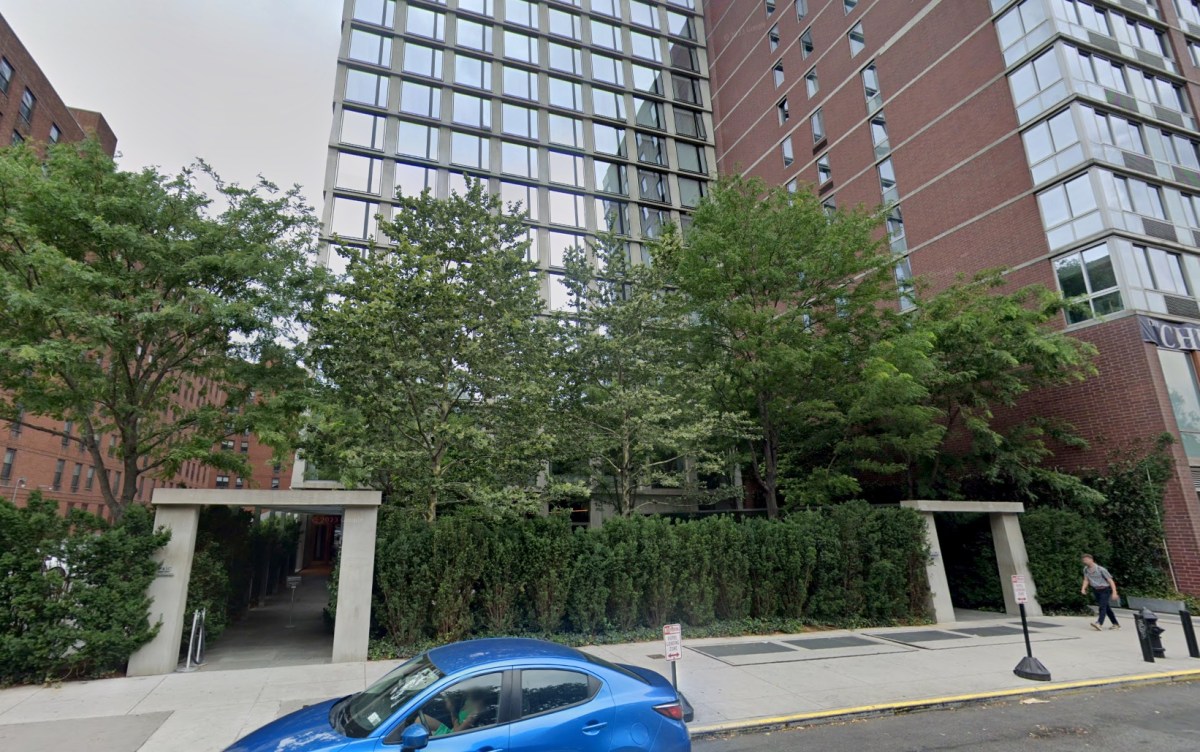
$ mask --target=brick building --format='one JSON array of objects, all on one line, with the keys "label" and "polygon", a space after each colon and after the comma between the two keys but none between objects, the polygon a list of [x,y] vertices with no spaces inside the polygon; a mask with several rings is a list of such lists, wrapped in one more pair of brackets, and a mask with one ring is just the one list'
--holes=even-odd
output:
[{"label": "brick building", "polygon": [[[115,437],[99,437],[105,453],[103,466],[97,466],[80,441],[38,431],[38,425],[78,435],[78,428],[31,415],[16,424],[0,424],[0,496],[20,503],[36,490],[60,501],[63,510],[77,508],[99,513],[106,513],[99,484],[120,485],[122,468],[115,455]],[[4,145],[26,142],[33,144],[80,141],[93,135],[108,154],[115,155],[118,140],[101,113],[69,107],[65,104],[5,19],[0,15],[0,142]],[[251,436],[242,436],[228,443],[227,450],[246,453],[254,470],[251,478],[229,477],[195,462],[186,463],[177,477],[166,479],[146,479],[139,485],[138,498],[148,501],[155,486],[177,487],[290,488],[291,466],[275,466],[271,461],[272,452]],[[206,390],[202,386],[179,395],[181,401],[199,400]],[[209,398],[220,402],[221,396],[212,388]]]},{"label": "brick building", "polygon": [[958,274],[1005,266],[1013,284],[1038,283],[1086,301],[1090,313],[1071,316],[1062,326],[1099,348],[1097,379],[1028,399],[1022,408],[1073,422],[1091,443],[1089,450],[1063,450],[1057,461],[1068,467],[1100,466],[1130,440],[1172,432],[1177,470],[1166,494],[1166,532],[1176,581],[1183,590],[1200,594],[1200,338],[1192,327],[1200,321],[1200,135],[1195,118],[1200,100],[1200,0],[708,0],[705,8],[718,171],[754,174],[794,189],[811,184],[831,206],[890,206],[888,233],[900,281],[916,274],[942,287]]}]

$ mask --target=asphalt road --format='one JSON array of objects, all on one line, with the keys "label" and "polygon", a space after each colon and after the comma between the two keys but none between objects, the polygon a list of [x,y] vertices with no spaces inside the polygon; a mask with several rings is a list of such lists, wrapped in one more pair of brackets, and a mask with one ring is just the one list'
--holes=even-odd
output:
[{"label": "asphalt road", "polygon": [[1200,682],[1059,694],[1034,703],[1016,701],[946,710],[925,711],[912,714],[694,742],[694,752],[784,752],[816,750],[823,752],[900,752],[970,750],[974,752],[997,752],[1010,750],[1122,752],[1141,750],[1156,752],[1195,752],[1200,749]]}]

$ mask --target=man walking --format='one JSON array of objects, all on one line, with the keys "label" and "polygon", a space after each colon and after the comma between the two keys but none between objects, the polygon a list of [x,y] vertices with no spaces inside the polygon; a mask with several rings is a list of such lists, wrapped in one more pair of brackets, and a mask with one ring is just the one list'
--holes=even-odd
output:
[{"label": "man walking", "polygon": [[1116,584],[1108,570],[1096,563],[1093,556],[1085,553],[1082,557],[1083,571],[1083,577],[1081,593],[1086,595],[1089,585],[1092,589],[1098,608],[1098,621],[1091,624],[1093,629],[1100,631],[1107,615],[1111,622],[1110,630],[1119,630],[1120,628],[1110,603],[1119,597]]}]

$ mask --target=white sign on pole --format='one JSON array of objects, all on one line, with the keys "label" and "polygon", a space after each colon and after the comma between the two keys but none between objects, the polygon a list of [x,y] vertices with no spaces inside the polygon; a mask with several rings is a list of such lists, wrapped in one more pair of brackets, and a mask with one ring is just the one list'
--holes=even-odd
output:
[{"label": "white sign on pole", "polygon": [[292,589],[298,588],[301,583],[301,576],[287,576],[287,586]]},{"label": "white sign on pole", "polygon": [[682,656],[681,624],[670,624],[663,627],[664,653],[666,660],[674,662],[680,660]]},{"label": "white sign on pole", "polygon": [[1025,575],[1012,575],[1011,578],[1013,593],[1017,604],[1024,604],[1028,603],[1028,596],[1025,579]]}]

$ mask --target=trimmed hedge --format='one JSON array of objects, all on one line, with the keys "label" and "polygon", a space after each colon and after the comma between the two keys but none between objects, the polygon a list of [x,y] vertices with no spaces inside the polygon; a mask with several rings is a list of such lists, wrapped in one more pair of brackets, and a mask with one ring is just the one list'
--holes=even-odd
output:
[{"label": "trimmed hedge", "polygon": [[0,499],[0,629],[0,683],[35,682],[106,675],[123,670],[130,654],[153,637],[158,627],[149,623],[147,589],[159,568],[151,556],[170,539],[166,532],[153,532],[151,512],[140,506],[131,506],[117,526],[77,509],[65,517],[58,514],[58,503],[44,499],[35,492],[22,509]]},{"label": "trimmed hedge", "polygon": [[[1038,508],[1025,513],[1020,519],[1030,563],[1030,570],[1037,587],[1037,600],[1044,610],[1055,612],[1081,612],[1093,600],[1091,595],[1081,595],[1082,572],[1081,553],[1092,553],[1100,563],[1110,562],[1111,546],[1100,521],[1069,510],[1046,508]],[[1119,589],[1121,586],[1120,575],[1116,574]]]},{"label": "trimmed hedge", "polygon": [[598,530],[572,530],[566,517],[557,515],[528,519],[482,520],[469,517],[442,517],[433,525],[396,509],[386,509],[380,524],[376,561],[376,617],[383,636],[394,645],[520,631],[600,634],[679,621],[700,627],[720,620],[792,620],[840,626],[911,622],[926,618],[926,552],[922,519],[912,510],[852,503],[790,515],[785,521],[743,520],[721,517],[685,522],[642,516],[610,520]]}]

